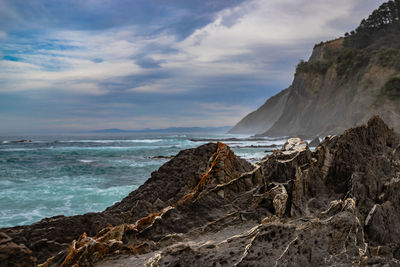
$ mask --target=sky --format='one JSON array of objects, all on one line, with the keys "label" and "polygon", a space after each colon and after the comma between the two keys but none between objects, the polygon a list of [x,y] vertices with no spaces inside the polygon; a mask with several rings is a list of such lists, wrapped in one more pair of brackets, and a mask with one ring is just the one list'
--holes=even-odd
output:
[{"label": "sky", "polygon": [[314,44],[342,36],[358,26],[362,18],[366,17],[384,1],[374,0],[135,0],[0,0],[0,134],[63,133],[110,128],[133,129],[202,126],[219,126],[234,125],[244,116],[261,105],[271,96],[290,85],[294,76],[295,67],[301,59],[309,59]]}]

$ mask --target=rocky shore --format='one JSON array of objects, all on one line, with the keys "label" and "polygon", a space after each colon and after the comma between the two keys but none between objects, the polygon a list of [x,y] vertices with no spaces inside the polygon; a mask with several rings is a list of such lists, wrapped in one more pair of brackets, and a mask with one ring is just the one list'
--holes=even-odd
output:
[{"label": "rocky shore", "polygon": [[32,225],[0,229],[0,266],[96,266],[355,266],[400,266],[400,144],[400,136],[391,129],[378,117],[373,117],[364,125],[346,130],[341,136],[327,136],[312,153],[307,143],[298,138],[292,138],[280,149],[253,165],[235,155],[228,146],[222,143],[209,143],[193,149],[183,150],[157,170],[143,185],[121,201],[102,212],[69,217],[59,216],[45,219]]}]

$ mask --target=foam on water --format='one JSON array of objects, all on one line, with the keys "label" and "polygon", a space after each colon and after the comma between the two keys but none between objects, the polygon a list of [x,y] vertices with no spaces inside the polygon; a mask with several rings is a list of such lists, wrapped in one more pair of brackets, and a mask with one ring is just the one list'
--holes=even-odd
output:
[{"label": "foam on water", "polygon": [[141,139],[123,140],[93,140],[87,139],[89,140],[75,140],[57,141],[60,143],[106,143],[104,144],[113,143],[155,143],[165,141],[162,139]]},{"label": "foam on water", "polygon": [[91,163],[95,161],[93,160],[81,159],[83,160],[78,160],[79,162],[86,163]]}]

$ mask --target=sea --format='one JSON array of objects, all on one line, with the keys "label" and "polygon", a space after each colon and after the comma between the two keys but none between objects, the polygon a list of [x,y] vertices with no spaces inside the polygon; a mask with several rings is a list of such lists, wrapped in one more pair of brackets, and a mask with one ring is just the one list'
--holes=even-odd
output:
[{"label": "sea", "polygon": [[96,134],[47,136],[0,136],[0,228],[21,225],[28,225],[47,217],[58,215],[63,215],[67,216],[101,211],[119,201],[141,185],[150,177],[152,172],[156,170],[181,150],[196,147],[209,142],[221,141],[229,145],[235,154],[253,163],[258,161],[284,144],[287,138],[254,138],[239,135],[194,133],[186,134],[157,133],[147,134],[130,133],[126,134]]}]

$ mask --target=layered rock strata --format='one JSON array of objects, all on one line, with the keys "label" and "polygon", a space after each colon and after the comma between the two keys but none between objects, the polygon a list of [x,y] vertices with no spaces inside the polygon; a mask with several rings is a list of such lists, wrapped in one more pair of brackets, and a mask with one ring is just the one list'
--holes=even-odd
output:
[{"label": "layered rock strata", "polygon": [[[60,248],[57,254],[42,249],[32,250],[34,256],[38,257],[40,252],[46,252],[50,258],[41,266],[254,266],[382,266],[400,266],[400,194],[400,137],[378,117],[373,117],[367,124],[347,130],[341,136],[327,136],[312,153],[306,143],[298,138],[289,139],[281,150],[277,150],[254,165],[236,157],[229,147],[222,143],[202,145],[198,148],[183,151],[162,167],[141,187],[119,203],[96,215],[98,219],[112,218],[111,224],[93,234],[85,230],[70,243],[67,249]],[[3,229],[18,243],[29,245],[23,238],[37,226]],[[40,222],[46,243],[55,242],[50,227],[46,236],[44,222]],[[74,230],[70,225],[62,230],[67,233]]]}]

